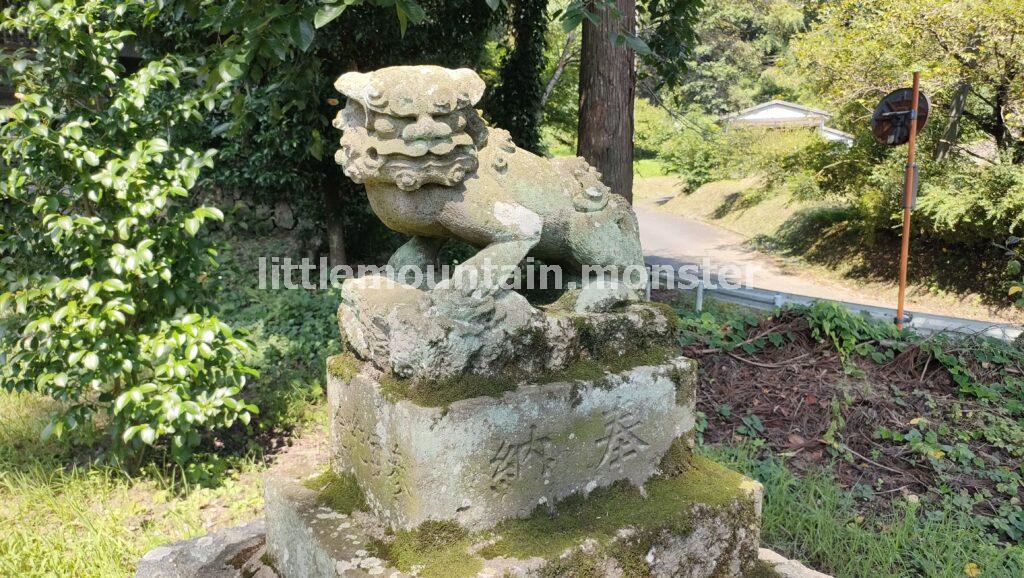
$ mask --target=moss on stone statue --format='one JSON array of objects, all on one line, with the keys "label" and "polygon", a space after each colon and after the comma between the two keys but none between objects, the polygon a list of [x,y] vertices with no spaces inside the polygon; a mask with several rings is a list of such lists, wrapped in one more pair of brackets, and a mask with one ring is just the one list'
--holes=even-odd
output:
[{"label": "moss on stone statue", "polygon": [[683,368],[676,366],[670,369],[672,381],[676,384],[676,403],[683,404],[696,401],[696,388],[699,380],[698,371],[698,367],[696,363],[691,363],[687,367]]},{"label": "moss on stone statue", "polygon": [[616,562],[624,578],[638,578],[650,576],[650,572],[646,558],[654,544],[657,530],[646,530],[618,540],[613,543],[606,548],[606,554]]},{"label": "moss on stone statue", "polygon": [[499,397],[506,392],[514,390],[522,383],[540,384],[571,381],[598,381],[608,373],[619,373],[636,367],[662,364],[678,355],[679,351],[672,347],[655,347],[623,355],[611,355],[598,359],[581,359],[563,369],[532,376],[522,372],[509,372],[501,376],[493,377],[471,374],[455,376],[439,380],[417,382],[385,373],[379,380],[382,395],[389,401],[408,400],[422,407],[445,407],[457,401],[478,397]]},{"label": "moss on stone statue", "polygon": [[364,362],[355,357],[354,353],[346,352],[332,356],[327,359],[327,369],[329,374],[339,378],[347,382],[357,375],[363,366]]},{"label": "moss on stone statue", "polygon": [[551,560],[537,571],[537,577],[542,578],[591,578],[607,574],[602,567],[602,559],[592,553],[581,551],[575,551],[567,556]]},{"label": "moss on stone statue", "polygon": [[693,432],[691,431],[686,434],[674,440],[662,458],[659,468],[662,473],[667,476],[675,476],[680,475],[688,469],[694,460],[693,445]]},{"label": "moss on stone statue", "polygon": [[689,534],[694,522],[687,513],[691,505],[700,504],[713,508],[724,507],[746,496],[740,487],[743,476],[696,455],[690,467],[677,476],[656,476],[645,484],[646,496],[628,482],[621,482],[596,490],[586,497],[576,495],[558,503],[555,516],[541,508],[528,518],[506,520],[493,529],[501,538],[481,551],[481,555],[488,557],[505,556],[520,558],[535,557],[552,558],[590,537],[604,543],[610,542],[621,528],[633,527],[642,531],[667,529],[675,533]]},{"label": "moss on stone statue", "polygon": [[[519,559],[541,558],[549,562],[539,573],[552,576],[593,576],[601,558],[611,558],[626,576],[644,575],[645,557],[656,537],[664,531],[686,536],[693,530],[695,523],[691,506],[702,505],[714,512],[723,512],[737,502],[751,499],[743,486],[745,477],[701,457],[695,456],[686,462],[690,465],[676,475],[658,475],[645,484],[646,495],[625,481],[596,490],[586,497],[577,495],[560,502],[553,513],[541,506],[529,518],[505,520],[490,530],[470,535],[454,522],[427,522],[412,531],[400,532],[391,539],[374,544],[375,555],[406,571],[415,566],[422,567],[421,576],[472,576],[481,569],[483,560],[504,557]],[[566,552],[578,547],[588,540],[595,540],[599,551],[562,556]],[[618,534],[622,528],[632,528],[632,534],[625,538]],[[475,544],[474,555],[466,550]]]},{"label": "moss on stone statue", "polygon": [[580,293],[579,289],[566,290],[559,295],[557,299],[541,307],[546,313],[552,315],[566,315],[574,313],[574,307]]},{"label": "moss on stone statue", "polygon": [[327,507],[334,511],[348,515],[357,510],[366,510],[365,496],[359,486],[354,475],[350,474],[338,474],[332,470],[328,470],[304,482],[303,485],[317,493],[317,505]]},{"label": "moss on stone statue", "polygon": [[763,560],[758,560],[752,565],[751,569],[744,574],[744,578],[781,578],[782,576],[772,565]]},{"label": "moss on stone statue", "polygon": [[416,383],[412,380],[401,378],[388,374],[380,377],[381,393],[389,401],[394,402],[404,399],[423,407],[445,407],[457,401],[477,397],[500,397],[504,392],[516,389],[518,382],[506,376],[492,377],[471,374],[455,376],[441,380],[427,381]]},{"label": "moss on stone statue", "polygon": [[680,317],[678,312],[670,305],[666,303],[652,301],[645,303],[648,306],[661,311],[669,323],[670,327],[674,328],[678,328]]},{"label": "moss on stone statue", "polygon": [[425,522],[413,530],[399,532],[390,540],[373,539],[367,549],[375,556],[387,561],[400,570],[411,573],[415,566],[418,570],[417,576],[428,578],[434,577],[443,578],[458,576],[473,576],[482,569],[482,560],[467,554],[467,549],[471,545],[470,532],[454,521],[440,521],[433,520]]}]

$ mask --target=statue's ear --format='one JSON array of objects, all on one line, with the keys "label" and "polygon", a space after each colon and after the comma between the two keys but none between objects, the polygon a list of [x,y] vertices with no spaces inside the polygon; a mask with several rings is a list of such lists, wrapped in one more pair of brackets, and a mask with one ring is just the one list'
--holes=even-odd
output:
[{"label": "statue's ear", "polygon": [[334,85],[337,91],[349,98],[353,98],[359,101],[365,100],[367,94],[366,90],[370,82],[370,75],[357,72],[348,72],[339,76]]},{"label": "statue's ear", "polygon": [[462,68],[451,71],[452,75],[459,84],[461,89],[467,92],[471,101],[470,105],[476,105],[482,97],[486,87],[484,81],[479,77],[475,71],[467,68]]}]

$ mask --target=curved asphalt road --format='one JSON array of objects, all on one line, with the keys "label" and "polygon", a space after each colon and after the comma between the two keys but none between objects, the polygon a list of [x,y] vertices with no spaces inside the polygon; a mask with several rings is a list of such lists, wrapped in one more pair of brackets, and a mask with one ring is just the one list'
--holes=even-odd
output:
[{"label": "curved asphalt road", "polygon": [[[890,320],[895,316],[895,290],[879,293],[836,281],[815,279],[786,269],[770,257],[744,247],[745,238],[738,234],[700,221],[657,210],[655,205],[668,199],[638,201],[634,206],[640,225],[640,235],[646,262],[652,265],[669,265],[678,271],[680,266],[694,265],[718,275],[739,279],[743,286],[755,291],[742,290],[747,294],[765,296],[767,292],[781,293],[782,302],[807,302],[811,299],[825,299],[842,302],[851,310]],[[1011,340],[1021,333],[1020,327],[991,321],[956,318],[942,315],[942,311],[922,307],[908,299],[907,309],[914,312],[913,327],[923,331],[955,331],[967,333],[985,333],[994,337]],[[725,266],[737,267],[743,272],[740,278],[726,270]]]}]

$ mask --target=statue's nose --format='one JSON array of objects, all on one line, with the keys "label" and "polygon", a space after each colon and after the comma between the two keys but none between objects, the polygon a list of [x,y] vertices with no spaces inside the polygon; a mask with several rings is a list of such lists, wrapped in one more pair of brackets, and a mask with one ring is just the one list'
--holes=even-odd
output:
[{"label": "statue's nose", "polygon": [[451,128],[445,123],[436,121],[428,114],[422,114],[417,117],[416,122],[408,125],[404,128],[402,136],[405,141],[424,140],[447,137],[451,135]]}]

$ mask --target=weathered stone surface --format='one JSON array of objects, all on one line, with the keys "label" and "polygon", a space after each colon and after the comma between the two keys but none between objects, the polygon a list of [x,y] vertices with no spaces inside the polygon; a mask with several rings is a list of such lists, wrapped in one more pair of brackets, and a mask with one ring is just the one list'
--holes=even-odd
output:
[{"label": "weathered stone surface", "polygon": [[263,569],[259,559],[265,543],[265,524],[262,518],[245,525],[220,531],[201,537],[185,541],[180,541],[155,548],[142,557],[138,565],[136,578],[240,578],[253,575]]},{"label": "weathered stone surface", "polygon": [[333,447],[337,471],[354,472],[375,513],[395,527],[410,528],[428,520],[454,520],[473,529],[488,527],[506,518],[526,516],[539,505],[552,504],[575,493],[585,493],[623,479],[639,485],[656,472],[660,461],[673,441],[691,431],[694,425],[694,362],[680,356],[660,366],[642,366],[595,380],[520,386],[499,398],[481,397],[457,401],[444,408],[420,407],[407,400],[389,401],[381,391],[380,372],[366,364],[357,375],[328,375],[328,394]]},{"label": "weathered stone surface", "polygon": [[266,476],[264,484],[265,514],[267,521],[267,554],[275,569],[284,578],[308,578],[342,576],[366,576],[375,575],[394,576],[395,570],[386,568],[383,563],[369,555],[366,549],[374,535],[369,529],[375,526],[362,521],[359,514],[351,515],[333,511],[328,507],[319,505],[317,492],[303,484],[315,471],[315,465],[296,463],[286,468],[276,468]]},{"label": "weathered stone surface", "polygon": [[763,564],[773,571],[781,578],[832,578],[831,576],[811,569],[807,567],[799,561],[788,559],[781,555],[769,549],[764,548],[760,548],[758,552],[758,560]]},{"label": "weathered stone surface", "polygon": [[[601,183],[599,174],[582,159],[548,160],[516,147],[506,130],[487,127],[473,107],[484,93],[484,83],[475,72],[467,69],[450,70],[435,66],[398,66],[367,73],[349,72],[340,76],[334,86],[347,97],[347,103],[333,124],[344,132],[335,159],[353,181],[365,184],[372,210],[390,228],[413,237],[389,262],[397,268],[408,266],[424,269],[435,262],[438,250],[450,238],[460,239],[480,249],[479,253],[458,266],[455,272],[502,271],[514,267],[529,255],[563,268],[565,273],[583,276],[583,267],[606,268],[608,277],[632,282],[634,292],[612,294],[622,299],[637,300],[646,281],[636,217],[628,203]],[[483,292],[490,293],[509,276],[501,273],[483,282]],[[467,297],[472,291],[456,289],[456,293]]]},{"label": "weathered stone surface", "polygon": [[[378,275],[345,280],[338,314],[339,327],[347,345],[362,359],[370,361],[379,369],[403,378],[439,380],[449,376],[467,374],[494,376],[515,372],[530,374],[562,369],[575,361],[648,350],[673,344],[676,321],[675,314],[664,307],[648,303],[636,303],[606,312],[577,313],[572,311],[572,303],[559,303],[549,308],[534,309],[521,294],[512,291],[457,297],[447,292],[427,292]],[[599,296],[585,291],[579,296],[598,306]],[[606,298],[599,308],[605,310],[610,303]],[[573,293],[565,301],[575,302]]]},{"label": "weathered stone surface", "polygon": [[[282,578],[313,578],[339,576],[408,576],[414,570],[457,578],[467,577],[542,576],[574,575],[612,578],[622,576],[626,564],[635,574],[640,564],[650,576],[701,578],[715,576],[739,576],[752,569],[758,551],[761,485],[712,464],[704,463],[671,482],[677,489],[666,493],[661,485],[646,501],[643,508],[658,512],[659,508],[671,514],[665,519],[647,520],[643,511],[611,533],[594,521],[585,507],[556,511],[553,519],[563,533],[574,536],[564,548],[559,544],[554,550],[543,539],[535,541],[516,525],[503,524],[487,531],[468,534],[454,546],[442,544],[422,552],[423,564],[411,560],[412,567],[399,569],[377,555],[385,556],[390,544],[408,540],[408,535],[397,536],[381,531],[381,523],[364,513],[345,515],[318,505],[316,493],[304,485],[316,468],[310,464],[266,477],[265,485],[268,527],[268,552]],[[699,488],[696,494],[712,496],[705,504],[698,499],[682,499],[673,492],[687,493],[689,488],[706,484],[708,472],[721,487]],[[528,544],[515,555],[495,555],[507,542]],[[606,494],[596,508],[602,511],[616,496]]]}]

